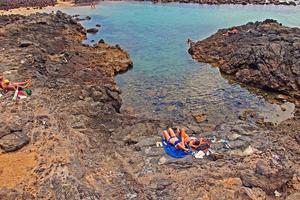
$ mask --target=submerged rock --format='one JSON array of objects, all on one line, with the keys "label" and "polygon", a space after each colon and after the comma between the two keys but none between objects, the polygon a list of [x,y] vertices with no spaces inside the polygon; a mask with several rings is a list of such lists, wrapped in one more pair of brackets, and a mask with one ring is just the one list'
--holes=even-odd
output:
[{"label": "submerged rock", "polygon": [[87,29],[87,33],[93,33],[94,34],[98,32],[99,30],[96,28],[89,28],[91,29]]}]

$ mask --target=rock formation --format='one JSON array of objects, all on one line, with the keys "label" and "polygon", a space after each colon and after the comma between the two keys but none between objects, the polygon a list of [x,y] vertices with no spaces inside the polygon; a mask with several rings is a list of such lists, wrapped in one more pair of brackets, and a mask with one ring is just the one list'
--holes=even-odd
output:
[{"label": "rock formation", "polygon": [[[119,91],[114,80],[114,75],[118,72],[126,70],[133,65],[128,54],[118,46],[110,46],[102,40],[92,46],[82,44],[86,30],[68,15],[59,12],[55,14],[35,14],[27,17],[16,15],[0,17],[0,72],[11,81],[18,81],[32,79],[32,97],[16,102],[12,100],[13,92],[5,93],[0,99],[0,199],[10,200],[21,199],[210,199],[214,200],[225,199],[274,199],[274,189],[284,198],[295,199],[300,190],[299,163],[299,117],[283,123],[280,127],[259,126],[247,121],[247,115],[241,120],[221,124],[210,131],[205,131],[200,123],[184,122],[180,124],[120,113],[121,100]],[[183,159],[174,159],[166,155],[162,148],[155,146],[161,139],[161,130],[171,125],[180,127],[188,126],[188,133],[196,136],[195,132],[204,136],[228,140],[229,149],[220,143],[213,144],[213,149],[221,155],[213,158],[194,159],[190,156]]]},{"label": "rock formation", "polygon": [[[226,29],[222,29],[208,38],[198,42],[191,43],[189,51],[193,58],[200,62],[206,62],[218,67],[222,73],[229,74],[236,80],[243,83],[266,90],[289,95],[295,98],[300,98],[300,28],[291,28],[284,26],[273,20],[266,20],[262,22],[249,23],[245,25]],[[236,33],[232,32],[234,29]]]},{"label": "rock formation", "polygon": [[57,2],[57,0],[0,0],[0,10],[6,10],[14,8],[25,7],[39,7],[52,6],[56,4]]}]

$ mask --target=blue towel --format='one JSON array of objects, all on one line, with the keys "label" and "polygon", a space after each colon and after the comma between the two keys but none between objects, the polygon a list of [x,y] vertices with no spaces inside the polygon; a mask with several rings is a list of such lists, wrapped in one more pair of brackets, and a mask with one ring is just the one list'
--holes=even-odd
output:
[{"label": "blue towel", "polygon": [[174,158],[182,158],[188,155],[191,155],[192,152],[184,152],[186,151],[176,149],[175,146],[168,142],[167,140],[163,139],[162,138],[162,142],[164,150],[168,155]]}]

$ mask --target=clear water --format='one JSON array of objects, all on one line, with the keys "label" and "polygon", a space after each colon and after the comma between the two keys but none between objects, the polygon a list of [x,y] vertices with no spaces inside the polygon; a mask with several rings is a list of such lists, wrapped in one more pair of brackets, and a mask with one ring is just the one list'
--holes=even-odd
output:
[{"label": "clear water", "polygon": [[300,7],[268,6],[240,6],[230,5],[220,6],[185,4],[157,4],[137,2],[101,2],[96,9],[92,9],[88,6],[84,6],[69,8],[64,11],[71,14],[90,15],[92,20],[82,22],[85,27],[94,27],[98,23],[102,25],[101,31],[94,35],[89,33],[87,42],[102,39],[111,44],[119,44],[129,52],[134,63],[134,68],[126,73],[117,76],[117,82],[122,91],[123,110],[133,110],[137,113],[159,118],[178,120],[183,120],[191,117],[192,113],[207,113],[208,123],[217,124],[227,120],[233,120],[237,118],[237,113],[245,109],[251,109],[271,119],[280,116],[289,117],[293,109],[281,110],[278,105],[271,104],[265,101],[263,97],[235,83],[231,83],[221,75],[218,69],[207,64],[195,62],[187,52],[188,46],[186,42],[187,38],[198,40],[208,37],[219,29],[243,24],[252,21],[263,20],[267,18],[273,18],[286,25],[300,27]]}]

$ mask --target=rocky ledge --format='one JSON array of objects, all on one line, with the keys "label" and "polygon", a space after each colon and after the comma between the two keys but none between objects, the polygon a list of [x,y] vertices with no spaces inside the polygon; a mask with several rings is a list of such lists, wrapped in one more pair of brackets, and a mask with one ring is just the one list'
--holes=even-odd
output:
[{"label": "rocky ledge", "polygon": [[[5,93],[0,99],[0,187],[0,199],[41,199],[46,198],[55,199],[75,199],[82,195],[98,197],[98,193],[78,179],[84,174],[79,154],[92,155],[83,151],[103,152],[106,145],[99,145],[107,140],[109,135],[105,137],[100,135],[109,132],[109,128],[100,122],[113,123],[117,118],[121,104],[120,93],[114,81],[114,75],[118,72],[126,70],[133,65],[128,54],[118,46],[110,46],[102,40],[92,46],[83,45],[82,41],[86,36],[86,31],[75,19],[59,11],[55,14],[34,14],[27,17],[19,15],[0,16],[0,58],[1,62],[0,71],[4,76],[12,81],[32,79],[32,87],[33,95],[29,98],[16,103],[12,99],[13,92]],[[93,144],[94,148],[87,148],[86,144]],[[94,139],[88,139],[88,135],[93,135]],[[69,189],[63,189],[65,183]],[[102,159],[94,159],[99,163]],[[105,152],[101,154],[105,159]],[[82,165],[95,165],[86,163]],[[71,168],[80,170],[72,171]],[[74,171],[77,175],[73,176]],[[69,168],[70,164],[74,166]]]},{"label": "rocky ledge", "polygon": [[57,0],[0,0],[0,10],[5,10],[22,7],[41,7],[52,6],[56,4],[57,2]]},{"label": "rocky ledge", "polygon": [[266,90],[281,93],[300,99],[300,28],[291,28],[284,26],[273,20],[266,20],[262,22],[248,23],[244,25],[227,29],[222,29],[213,35],[201,41],[191,43],[189,51],[193,58],[200,62],[206,62],[218,67],[222,73],[229,74],[236,80],[243,83]]}]

